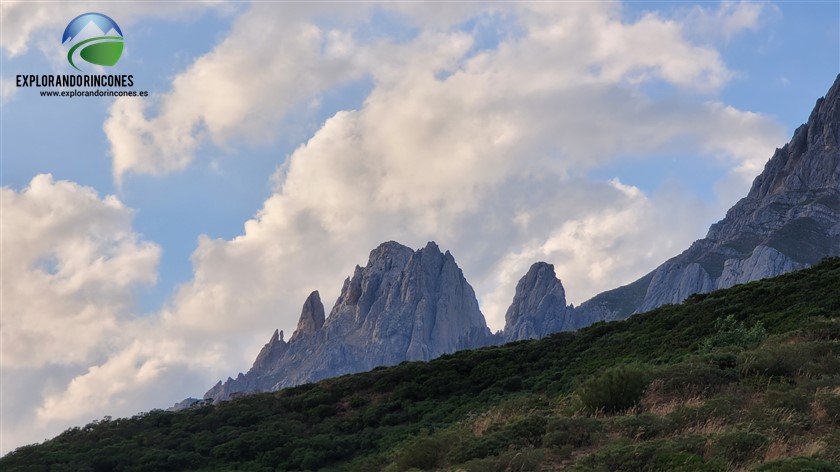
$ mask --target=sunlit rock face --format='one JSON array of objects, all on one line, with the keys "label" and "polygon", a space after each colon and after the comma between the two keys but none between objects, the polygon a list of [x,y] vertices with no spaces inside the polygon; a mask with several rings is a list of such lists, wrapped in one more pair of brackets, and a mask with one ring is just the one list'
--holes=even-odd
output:
[{"label": "sunlit rock face", "polygon": [[257,357],[252,368],[245,374],[217,384],[204,397],[219,400],[230,398],[233,394],[268,391],[350,373],[365,371],[378,366],[393,365],[409,360],[429,360],[457,350],[487,345],[494,340],[479,309],[475,294],[449,251],[443,253],[433,241],[422,249],[416,251],[395,242],[386,242],[372,251],[365,267],[356,267],[353,275],[345,280],[340,296],[326,318],[318,292],[313,292],[304,304],[297,329],[288,342],[276,331]]}]

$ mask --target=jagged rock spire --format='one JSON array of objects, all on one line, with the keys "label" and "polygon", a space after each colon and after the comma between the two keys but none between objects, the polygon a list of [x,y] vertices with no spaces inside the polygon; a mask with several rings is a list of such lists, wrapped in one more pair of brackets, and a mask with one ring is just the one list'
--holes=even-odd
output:
[{"label": "jagged rock spire", "polygon": [[325,320],[325,312],[318,290],[311,292],[304,303],[297,327],[290,340],[291,342],[304,335],[313,335],[323,327]]},{"label": "jagged rock spire", "polygon": [[569,312],[565,298],[565,292],[561,282],[556,276],[554,266],[545,262],[537,262],[531,266],[529,270],[518,282],[513,300],[505,315],[505,327],[503,336],[505,341],[539,338],[562,329]]},{"label": "jagged rock spire", "polygon": [[264,345],[256,358],[252,368],[260,368],[270,364],[275,360],[282,356],[289,344],[284,341],[284,335],[282,330],[275,329],[268,343]]}]

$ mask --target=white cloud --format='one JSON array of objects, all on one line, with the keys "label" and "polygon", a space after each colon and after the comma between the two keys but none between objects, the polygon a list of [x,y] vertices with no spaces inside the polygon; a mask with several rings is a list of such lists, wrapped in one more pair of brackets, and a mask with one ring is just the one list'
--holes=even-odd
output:
[{"label": "white cloud", "polygon": [[267,140],[276,135],[282,118],[285,113],[314,94],[336,84],[360,76],[355,59],[356,49],[352,36],[341,30],[321,28],[305,16],[313,8],[297,7],[291,11],[286,4],[259,3],[238,18],[230,34],[211,52],[199,58],[186,70],[174,78],[171,91],[161,97],[153,117],[148,118],[147,101],[116,99],[104,128],[112,146],[113,172],[118,183],[126,172],[161,174],[183,169],[190,163],[197,148],[207,141],[223,146],[236,139],[240,143]]},{"label": "white cloud", "polygon": [[[19,191],[8,188],[0,188],[0,213],[2,217],[2,271],[0,283],[2,294],[2,369],[4,394],[2,431],[5,438],[32,427],[32,402],[37,402],[42,391],[64,389],[57,379],[69,379],[79,373],[79,366],[100,362],[135,335],[126,329],[131,320],[132,290],[155,282],[160,248],[144,240],[131,229],[132,212],[113,196],[99,197],[93,189],[65,181],[55,181],[49,174],[34,177],[29,186]],[[37,380],[26,372],[39,373]],[[2,444],[0,450],[6,451],[7,444]]]},{"label": "white cloud", "polygon": [[[472,12],[455,9],[439,15],[411,12],[422,31],[410,41],[357,44],[353,38],[356,16],[331,29],[308,20],[306,8],[284,14],[286,28],[276,27],[277,5],[258,5],[238,19],[229,37],[175,78],[171,92],[161,97],[153,116],[137,101],[115,101],[105,128],[111,142],[116,177],[132,172],[158,174],[185,168],[201,146],[272,137],[293,103],[308,103],[323,89],[368,73],[375,87],[359,109],[337,112],[286,160],[273,178],[277,188],[240,235],[230,240],[201,237],[192,258],[194,275],[156,316],[143,320],[117,320],[117,326],[132,334],[106,356],[85,364],[60,388],[44,391],[36,415],[41,424],[58,424],[98,412],[117,415],[161,405],[160,385],[176,378],[211,379],[247,366],[275,326],[291,332],[307,292],[319,288],[328,308],[342,281],[380,241],[394,239],[417,248],[432,239],[453,252],[481,299],[482,308],[493,328],[499,328],[516,281],[532,262],[542,259],[555,264],[573,302],[634,279],[700,236],[710,209],[672,188],[650,196],[620,182],[588,182],[587,171],[619,157],[672,152],[724,160],[745,169],[769,155],[782,138],[779,128],[766,118],[711,101],[703,94],[722,88],[730,74],[716,50],[686,40],[681,22],[649,14],[632,23],[621,20],[616,3],[565,3],[504,6],[509,30],[497,48],[478,50],[472,34],[448,27]],[[168,403],[201,392],[207,384],[167,383]],[[686,92],[680,99],[647,97],[642,86],[654,81]],[[98,273],[84,256],[73,268],[92,267],[90,277],[69,278],[65,286],[86,290]],[[126,225],[122,227],[128,255],[144,247]],[[131,269],[121,278],[123,287],[146,280]],[[273,44],[285,52],[266,58]]]},{"label": "white cloud", "polygon": [[0,104],[5,104],[9,102],[13,99],[17,92],[17,88],[15,84],[13,79],[4,77],[0,77]]},{"label": "white cloud", "polygon": [[70,364],[89,361],[93,353],[117,330],[120,319],[130,308],[132,288],[155,283],[160,248],[143,240],[131,230],[131,212],[113,195],[100,199],[94,190],[64,181],[55,182],[50,175],[39,175],[33,179],[28,187],[19,192],[6,188],[2,188],[3,237],[2,241],[3,259],[3,367],[36,367],[51,363]]},{"label": "white cloud", "polygon": [[695,37],[716,41],[721,39],[727,41],[739,34],[746,31],[754,31],[758,29],[761,23],[770,17],[780,15],[777,7],[767,2],[739,1],[738,2],[725,0],[718,4],[717,8],[713,10],[704,6],[697,5],[681,10],[678,17],[688,34]]},{"label": "white cloud", "polygon": [[[67,385],[66,389],[46,397],[37,411],[37,418],[41,423],[71,421],[80,417],[96,417],[98,412],[118,411],[124,415],[139,409],[128,402],[139,400],[150,390],[159,388],[161,379],[173,363],[173,359],[167,355],[173,351],[155,340],[138,339],[133,341],[108,359],[107,363],[92,366],[83,374],[76,377]],[[154,354],[148,350],[153,347],[158,349]]]},{"label": "white cloud", "polygon": [[[705,105],[709,115],[718,117],[718,120],[710,120],[698,123],[698,127],[705,127],[715,139],[707,142],[703,145],[703,150],[712,153],[722,153],[735,163],[733,172],[742,178],[743,182],[751,182],[754,177],[758,175],[773,152],[775,145],[781,145],[783,141],[783,132],[780,126],[757,113],[745,112],[719,102],[710,102]],[[744,130],[751,131],[745,134]]]},{"label": "white cloud", "polygon": [[[440,29],[474,8],[454,8],[435,15],[420,15],[420,23],[432,26],[412,44],[356,44],[353,33],[358,16],[351,16],[338,27],[323,29],[305,17],[306,9],[284,12],[278,25],[278,13],[285,5],[257,4],[238,19],[230,35],[217,47],[175,78],[172,90],[161,98],[154,116],[149,118],[145,102],[127,99],[116,100],[104,128],[111,143],[115,178],[120,181],[127,172],[161,174],[183,169],[191,162],[198,147],[208,141],[217,145],[266,139],[276,134],[282,117],[293,107],[329,87],[370,72],[382,83],[393,73],[409,81],[407,67],[420,67],[424,73],[446,71],[479,72],[509,88],[534,92],[554,90],[571,82],[580,85],[638,83],[657,78],[685,88],[706,91],[719,88],[730,76],[715,50],[690,44],[682,37],[680,23],[649,14],[633,24],[623,23],[614,4],[566,4],[514,6],[507,13],[520,22],[509,26],[511,39],[521,26],[526,31],[524,39],[507,41],[499,48],[465,62],[471,37],[457,33],[435,47],[460,49],[439,51],[440,59],[428,51],[419,52],[437,35],[448,35]],[[428,11],[421,6],[395,7],[418,14]],[[523,69],[509,70],[509,63],[515,63]],[[411,65],[403,56],[410,49]],[[341,18],[341,11],[332,15]]]}]

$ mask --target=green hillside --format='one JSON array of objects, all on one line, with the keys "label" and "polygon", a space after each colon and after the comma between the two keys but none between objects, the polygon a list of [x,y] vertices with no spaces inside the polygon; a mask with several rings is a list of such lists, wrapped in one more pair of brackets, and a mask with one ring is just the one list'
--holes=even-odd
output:
[{"label": "green hillside", "polygon": [[69,430],[42,444],[20,448],[0,460],[2,471],[329,470],[392,471],[411,470],[522,471],[526,470],[667,471],[840,471],[840,259],[834,258],[814,268],[697,297],[679,306],[667,306],[622,322],[597,324],[575,333],[561,333],[545,339],[457,353],[427,363],[415,362],[175,413],[153,411],[125,419],[107,419]]}]

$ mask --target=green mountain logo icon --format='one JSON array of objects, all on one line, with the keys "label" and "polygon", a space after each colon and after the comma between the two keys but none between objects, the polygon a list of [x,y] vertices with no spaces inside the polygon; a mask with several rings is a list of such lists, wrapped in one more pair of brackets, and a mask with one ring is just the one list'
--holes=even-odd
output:
[{"label": "green mountain logo icon", "polygon": [[62,44],[68,44],[72,45],[67,55],[69,64],[77,70],[82,71],[77,65],[79,59],[91,64],[103,66],[112,66],[116,64],[121,56],[124,44],[124,38],[120,28],[110,17],[100,13],[91,12],[80,15],[72,20],[67,26],[62,37]]}]

